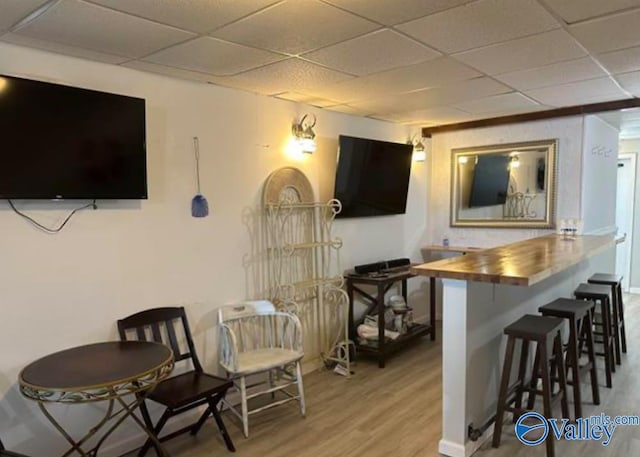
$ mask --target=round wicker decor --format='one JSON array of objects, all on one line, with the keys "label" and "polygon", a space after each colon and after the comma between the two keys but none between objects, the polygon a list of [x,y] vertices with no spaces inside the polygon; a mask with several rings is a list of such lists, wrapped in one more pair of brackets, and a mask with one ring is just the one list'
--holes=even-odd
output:
[{"label": "round wicker decor", "polygon": [[271,173],[266,180],[262,195],[263,205],[275,205],[283,203],[312,203],[315,201],[312,187],[308,179],[299,169],[292,167],[283,167]]}]

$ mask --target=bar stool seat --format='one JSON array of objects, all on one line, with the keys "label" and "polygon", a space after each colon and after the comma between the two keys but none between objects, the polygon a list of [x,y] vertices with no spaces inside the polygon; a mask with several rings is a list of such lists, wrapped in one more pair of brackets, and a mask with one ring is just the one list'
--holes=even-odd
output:
[{"label": "bar stool seat", "polygon": [[626,336],[626,332],[624,318],[624,310],[622,290],[622,284],[623,276],[613,274],[595,273],[588,279],[588,283],[611,286],[612,303],[611,303],[613,319],[612,325],[615,339],[615,344],[616,364],[621,365],[621,353],[627,353]]},{"label": "bar stool seat", "polygon": [[[595,305],[592,301],[563,298],[559,298],[539,308],[539,312],[544,316],[550,316],[563,318],[569,321],[570,333],[566,350],[565,367],[568,373],[571,367],[572,376],[571,381],[567,380],[567,384],[572,385],[573,390],[575,419],[582,417],[581,376],[589,372],[591,380],[592,397],[595,405],[600,403],[592,325],[591,312]],[[587,345],[588,361],[586,365],[580,366],[580,340],[586,341]]]},{"label": "bar stool seat", "polygon": [[[559,318],[530,315],[526,315],[505,328],[504,332],[508,337],[499,395],[493,438],[493,447],[499,447],[505,412],[512,412],[515,419],[533,407],[531,400],[538,393],[542,394],[544,417],[552,418],[552,402],[561,400],[563,418],[569,416],[566,394],[566,372],[564,366],[561,333],[564,321]],[[510,376],[513,363],[516,340],[522,340],[518,378],[514,385],[510,387]],[[532,342],[537,343],[536,347],[535,364],[530,382],[526,384],[525,379],[529,357],[529,347]],[[558,379],[560,387],[558,394],[554,397],[551,382],[551,375],[550,364],[558,369]],[[550,433],[546,440],[547,457],[554,457],[554,437]],[[529,404],[527,409],[522,408],[523,395],[525,391],[529,393]],[[542,378],[542,391],[537,391],[537,380]],[[514,403],[513,407],[509,406]]]},{"label": "bar stool seat", "polygon": [[596,306],[600,305],[600,312],[602,323],[595,322],[595,312],[592,311],[593,326],[598,327],[602,327],[602,331],[594,331],[593,334],[602,337],[603,352],[595,354],[604,356],[606,384],[608,388],[612,388],[612,375],[615,371],[614,347],[615,345],[614,338],[612,333],[611,318],[610,295],[611,291],[609,286],[597,284],[589,284],[581,283],[574,292],[575,299],[587,300],[595,302]]}]

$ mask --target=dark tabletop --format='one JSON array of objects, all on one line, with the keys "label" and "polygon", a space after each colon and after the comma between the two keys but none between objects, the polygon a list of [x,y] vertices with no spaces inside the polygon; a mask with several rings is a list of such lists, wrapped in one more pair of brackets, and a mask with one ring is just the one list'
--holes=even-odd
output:
[{"label": "dark tabletop", "polygon": [[80,388],[92,388],[107,387],[119,383],[133,380],[165,365],[171,361],[173,357],[172,351],[168,347],[158,343],[134,341],[125,342],[108,342],[85,345],[61,351],[44,357],[33,362],[23,369],[19,376],[20,384],[43,390],[72,390]]}]

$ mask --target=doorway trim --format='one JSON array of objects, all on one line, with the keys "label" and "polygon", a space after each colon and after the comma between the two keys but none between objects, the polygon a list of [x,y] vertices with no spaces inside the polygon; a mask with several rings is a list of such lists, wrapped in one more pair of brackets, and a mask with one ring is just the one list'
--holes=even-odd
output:
[{"label": "doorway trim", "polygon": [[631,210],[632,212],[630,220],[630,233],[627,233],[625,242],[629,243],[628,254],[628,267],[623,275],[627,278],[627,282],[629,286],[628,292],[633,293],[640,293],[640,287],[631,287],[631,273],[633,250],[635,207],[636,180],[637,176],[637,170],[636,166],[637,156],[637,152],[626,152],[618,154],[618,160],[623,159],[629,159],[634,178],[632,181],[633,188],[631,194]]}]

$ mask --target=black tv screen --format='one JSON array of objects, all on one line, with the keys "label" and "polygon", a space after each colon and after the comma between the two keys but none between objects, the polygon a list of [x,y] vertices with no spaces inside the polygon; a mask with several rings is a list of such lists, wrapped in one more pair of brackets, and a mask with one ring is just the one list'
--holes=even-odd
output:
[{"label": "black tv screen", "polygon": [[0,75],[0,198],[7,199],[147,199],[145,111],[145,100],[131,97]]},{"label": "black tv screen", "polygon": [[508,187],[510,174],[509,167],[509,156],[490,155],[484,156],[479,156],[475,166],[471,191],[469,203],[469,207],[476,207],[500,205],[505,204]]},{"label": "black tv screen", "polygon": [[379,216],[405,213],[411,166],[413,146],[409,144],[404,144],[345,136],[339,136],[339,156],[336,173],[334,197],[342,202],[342,211],[336,216],[341,218],[352,217]]}]

